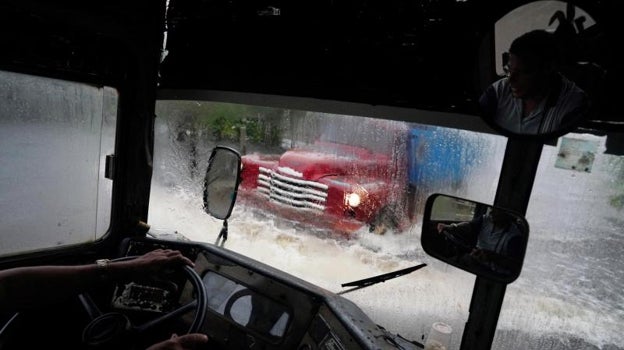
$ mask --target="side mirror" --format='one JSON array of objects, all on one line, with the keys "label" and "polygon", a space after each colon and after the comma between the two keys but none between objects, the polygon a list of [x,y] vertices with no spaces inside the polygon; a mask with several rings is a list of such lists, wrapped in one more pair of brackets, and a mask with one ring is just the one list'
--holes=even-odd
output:
[{"label": "side mirror", "polygon": [[453,266],[481,277],[504,283],[511,283],[519,276],[525,255],[529,231],[528,224],[523,217],[508,210],[456,197],[438,194],[434,194],[427,199],[421,237],[422,246],[426,253]]},{"label": "side mirror", "polygon": [[210,157],[204,181],[204,193],[203,197],[204,205],[204,211],[209,214],[218,219],[225,220],[230,216],[236,199],[240,176],[241,166],[241,156],[237,151],[231,148],[222,146],[216,146],[213,150]]}]

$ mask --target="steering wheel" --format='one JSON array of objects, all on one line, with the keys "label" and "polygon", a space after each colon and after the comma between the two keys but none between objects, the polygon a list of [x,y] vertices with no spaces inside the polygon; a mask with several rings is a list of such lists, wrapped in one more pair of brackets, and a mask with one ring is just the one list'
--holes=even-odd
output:
[{"label": "steering wheel", "polygon": [[[149,321],[138,325],[133,324],[125,314],[118,312],[102,313],[87,292],[78,296],[82,305],[91,319],[90,323],[86,326],[83,332],[83,342],[91,346],[114,345],[125,343],[137,339],[143,334],[155,327],[170,320],[180,317],[195,308],[194,318],[186,333],[194,333],[199,331],[203,324],[206,312],[206,307],[208,303],[207,296],[201,277],[189,266],[185,266],[181,269],[186,278],[191,284],[193,288],[195,299],[189,303]],[[137,258],[137,256],[129,256],[111,260],[112,261],[123,261]]]}]

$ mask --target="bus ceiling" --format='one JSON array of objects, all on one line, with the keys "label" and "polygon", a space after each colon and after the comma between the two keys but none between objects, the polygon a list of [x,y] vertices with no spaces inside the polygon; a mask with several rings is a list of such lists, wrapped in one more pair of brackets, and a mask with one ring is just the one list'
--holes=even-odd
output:
[{"label": "bus ceiling", "polygon": [[[375,2],[304,1],[290,2],[194,0],[127,1],[115,0],[84,2],[69,1],[9,0],[0,4],[0,36],[3,46],[0,68],[116,86],[127,77],[156,82],[161,91],[213,91],[292,98],[287,103],[307,103],[317,101],[336,106],[332,111],[359,106],[393,108],[406,115],[415,110],[445,112],[455,116],[478,116],[478,99],[486,84],[496,77],[497,63],[494,35],[495,24],[503,17],[532,1],[494,2],[481,0],[463,1],[430,1],[425,4],[413,1]],[[591,61],[598,64],[605,74],[600,80],[599,98],[594,100],[594,112],[582,127],[597,134],[607,128],[621,132],[624,128],[624,118],[616,101],[622,94],[622,69],[612,54],[620,39],[609,35],[619,32],[622,2],[616,1],[577,1],[555,3],[576,5],[595,25],[582,32],[591,34]],[[472,118],[462,121],[454,116],[448,123],[441,114],[423,122],[486,131],[492,131]],[[362,115],[380,116],[386,110],[378,109]],[[567,18],[553,15],[560,22]]]},{"label": "bus ceiling", "polygon": [[[293,2],[230,2],[170,0],[167,16],[166,48],[161,70],[160,88],[168,90],[183,89],[238,92],[346,102],[473,115],[479,114],[478,99],[486,85],[497,76],[497,63],[494,35],[495,25],[502,17],[534,1],[501,2],[479,1],[431,1],[424,4],[412,1],[376,2],[365,1],[357,2],[315,1]],[[600,93],[596,93],[594,112],[585,126],[589,129],[602,129],[607,122],[610,128],[622,128],[623,118],[612,98],[622,91],[620,84],[621,68],[613,62],[612,51],[619,39],[605,35],[618,26],[621,6],[617,1],[597,2],[587,1],[551,2],[578,9],[576,17],[567,20],[578,22],[583,18],[585,27],[577,35],[581,43],[591,43],[591,48],[581,48],[576,57],[599,66],[605,76],[585,78],[592,81],[583,85],[600,84]],[[544,25],[554,27],[566,21],[559,11],[553,11],[550,23],[546,17]]]}]

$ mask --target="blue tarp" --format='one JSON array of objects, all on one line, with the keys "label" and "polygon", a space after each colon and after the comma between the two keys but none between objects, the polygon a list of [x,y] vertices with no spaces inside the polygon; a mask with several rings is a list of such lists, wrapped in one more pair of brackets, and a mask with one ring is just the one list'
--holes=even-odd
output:
[{"label": "blue tarp", "polygon": [[410,130],[408,145],[409,163],[409,176],[410,184],[417,185],[443,183],[450,183],[458,185],[472,167],[478,163],[478,153],[475,147],[466,139],[466,135],[457,130],[438,127],[419,126]]}]

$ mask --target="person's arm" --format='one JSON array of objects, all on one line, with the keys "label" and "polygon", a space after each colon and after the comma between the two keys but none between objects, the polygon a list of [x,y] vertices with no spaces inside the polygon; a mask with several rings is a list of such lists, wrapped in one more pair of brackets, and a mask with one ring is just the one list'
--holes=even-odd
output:
[{"label": "person's arm", "polygon": [[439,223],[437,225],[437,229],[438,233],[442,233],[445,230],[461,235],[471,235],[474,229],[473,225],[474,226],[472,222],[462,222],[458,223],[447,224]]},{"label": "person's arm", "polygon": [[487,87],[480,97],[479,100],[479,105],[482,113],[486,118],[490,120],[494,120],[495,118],[496,111],[498,107],[498,98],[496,90],[493,83]]},{"label": "person's arm", "polygon": [[165,268],[186,265],[193,266],[192,262],[178,251],[158,249],[132,260],[115,262],[111,262],[104,267],[94,264],[75,266],[45,266],[21,267],[0,271],[0,310],[11,310],[18,311],[23,309],[36,307],[58,302],[67,298],[72,297],[111,280],[122,280],[157,272]]},{"label": "person's arm", "polygon": [[180,336],[173,334],[171,338],[167,340],[158,343],[151,346],[145,350],[186,350],[197,349],[209,341],[206,335],[198,333],[193,333]]}]

